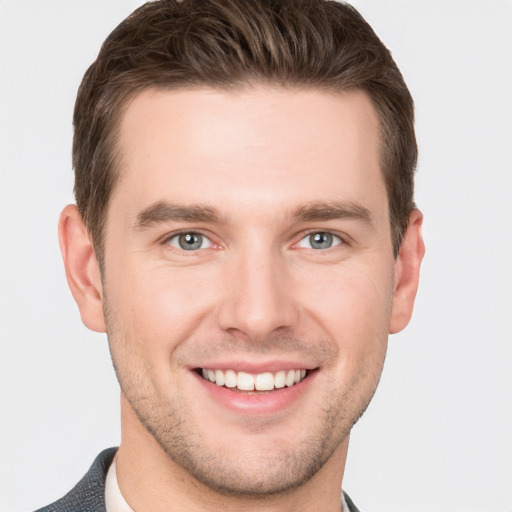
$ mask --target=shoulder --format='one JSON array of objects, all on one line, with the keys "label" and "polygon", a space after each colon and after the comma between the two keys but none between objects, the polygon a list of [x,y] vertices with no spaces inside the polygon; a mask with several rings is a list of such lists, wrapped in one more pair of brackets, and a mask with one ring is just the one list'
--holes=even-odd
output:
[{"label": "shoulder", "polygon": [[105,512],[105,508],[104,495],[106,474],[116,452],[118,448],[109,448],[98,455],[87,473],[70,492],[60,499],[52,504],[35,511],[38,512],[79,512],[86,510],[89,512]]},{"label": "shoulder", "polygon": [[344,492],[343,491],[343,495],[345,503],[347,506],[347,508],[348,512],[360,512],[358,508],[356,507],[354,503],[348,495]]}]

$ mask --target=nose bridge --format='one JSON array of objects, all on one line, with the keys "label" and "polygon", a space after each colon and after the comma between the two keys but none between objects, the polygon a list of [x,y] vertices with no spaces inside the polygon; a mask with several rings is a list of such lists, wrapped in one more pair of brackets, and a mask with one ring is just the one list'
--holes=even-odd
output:
[{"label": "nose bridge", "polygon": [[219,319],[222,329],[229,331],[240,331],[252,339],[262,339],[278,329],[291,327],[296,320],[298,314],[296,306],[291,295],[291,277],[283,254],[269,244],[254,240],[242,246],[229,257],[230,263],[226,269],[226,286],[219,312]]}]

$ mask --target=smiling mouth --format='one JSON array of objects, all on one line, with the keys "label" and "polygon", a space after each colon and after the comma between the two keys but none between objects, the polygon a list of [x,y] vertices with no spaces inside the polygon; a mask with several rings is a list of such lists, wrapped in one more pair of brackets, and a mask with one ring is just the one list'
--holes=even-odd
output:
[{"label": "smiling mouth", "polygon": [[296,385],[306,378],[310,374],[311,370],[301,369],[295,369],[283,370],[275,372],[267,372],[255,374],[246,373],[241,371],[213,369],[200,368],[195,370],[202,378],[221,387],[225,387],[235,391],[249,392],[254,391],[272,391]]}]

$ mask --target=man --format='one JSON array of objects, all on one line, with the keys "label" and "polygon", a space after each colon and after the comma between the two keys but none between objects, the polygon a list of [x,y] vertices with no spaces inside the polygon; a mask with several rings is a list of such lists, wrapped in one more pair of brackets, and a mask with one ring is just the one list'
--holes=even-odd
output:
[{"label": "man", "polygon": [[151,2],[138,9],[113,31],[84,77],[75,106],[73,152],[76,204],[65,207],[58,230],[68,281],[86,327],[106,333],[121,391],[122,431],[121,447],[100,453],[88,474],[67,496],[43,510],[143,511],[192,510],[353,511],[357,508],[341,490],[350,430],[370,402],[381,374],[389,334],[403,330],[411,316],[424,249],[421,233],[422,216],[413,203],[413,176],[417,153],[413,124],[413,102],[392,57],[360,15],[350,6],[322,0],[188,0]]}]

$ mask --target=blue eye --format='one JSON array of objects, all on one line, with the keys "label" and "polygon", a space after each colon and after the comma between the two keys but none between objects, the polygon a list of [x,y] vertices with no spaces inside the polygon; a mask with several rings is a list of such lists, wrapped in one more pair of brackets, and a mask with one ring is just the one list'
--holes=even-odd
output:
[{"label": "blue eye", "polygon": [[195,251],[201,249],[207,248],[211,246],[211,241],[206,237],[199,233],[193,232],[184,232],[171,237],[168,241],[169,245],[187,251]]},{"label": "blue eye", "polygon": [[314,232],[305,237],[299,242],[298,246],[300,247],[313,249],[318,250],[325,250],[338,245],[342,243],[341,238],[329,232]]}]

